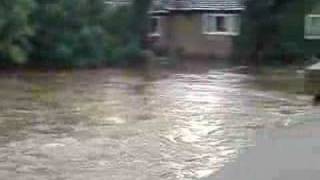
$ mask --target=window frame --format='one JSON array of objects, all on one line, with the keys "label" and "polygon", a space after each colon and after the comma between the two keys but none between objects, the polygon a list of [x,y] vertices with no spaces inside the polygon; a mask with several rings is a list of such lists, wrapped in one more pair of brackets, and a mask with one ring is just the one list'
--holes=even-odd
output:
[{"label": "window frame", "polygon": [[107,1],[103,3],[107,4],[106,5],[113,9],[119,8],[120,7],[129,6],[130,4],[129,3],[121,2],[115,3],[117,2],[111,1]]},{"label": "window frame", "polygon": [[161,28],[162,30],[161,25],[161,17],[159,16],[151,16],[150,18],[151,20],[156,19],[157,21],[157,25],[156,30],[155,32],[151,32],[151,28],[152,24],[150,23],[152,23],[150,20],[149,26],[150,28],[149,33],[148,35],[152,37],[160,37],[161,35]]},{"label": "window frame", "polygon": [[320,14],[309,14],[305,16],[304,29],[304,38],[310,40],[318,40],[316,39],[320,40],[320,31],[319,29],[319,34],[317,35],[311,35],[307,32],[312,28],[312,26],[311,22],[312,18],[319,18],[320,20]]},{"label": "window frame", "polygon": [[[232,36],[236,36],[240,35],[240,27],[241,21],[240,16],[241,18],[240,14],[236,13],[231,14],[221,13],[204,13],[206,14],[202,14],[202,33],[206,35],[219,35]],[[208,22],[209,18],[207,17],[212,17],[216,18],[218,17],[222,17],[226,18],[224,19],[226,28],[226,31],[208,31]],[[234,17],[239,18],[238,27],[234,27],[230,28],[228,22],[228,18],[230,17]],[[236,31],[231,31],[229,30],[233,28],[234,29],[239,29]],[[235,23],[234,26],[236,26]]]}]

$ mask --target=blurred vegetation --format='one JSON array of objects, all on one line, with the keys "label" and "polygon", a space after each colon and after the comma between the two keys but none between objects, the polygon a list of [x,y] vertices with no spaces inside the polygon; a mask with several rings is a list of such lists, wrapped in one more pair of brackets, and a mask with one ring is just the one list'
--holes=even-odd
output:
[{"label": "blurred vegetation", "polygon": [[29,18],[33,11],[35,7],[35,2],[32,0],[1,0],[0,5],[0,66],[11,66],[15,64],[20,64],[25,63],[28,57],[28,53],[30,49],[31,44],[30,43],[29,38],[34,35],[34,28],[30,22]]},{"label": "blurred vegetation", "polygon": [[235,56],[246,63],[256,65],[266,64],[271,65],[285,65],[293,63],[304,63],[306,59],[310,58],[311,55],[316,53],[313,51],[309,51],[319,46],[306,46],[306,42],[304,38],[304,18],[306,13],[318,2],[314,0],[307,0],[303,1],[299,0],[248,0],[246,3],[247,9],[243,14],[241,31],[241,36],[235,39],[236,47]]},{"label": "blurred vegetation", "polygon": [[127,65],[139,62],[142,57],[142,35],[145,31],[145,26],[147,19],[147,11],[150,4],[150,0],[134,0],[131,6],[125,6],[116,8],[105,4],[105,0],[12,0],[1,0],[0,5],[0,66],[14,66],[49,67],[65,68],[72,67],[92,67],[106,65]]}]

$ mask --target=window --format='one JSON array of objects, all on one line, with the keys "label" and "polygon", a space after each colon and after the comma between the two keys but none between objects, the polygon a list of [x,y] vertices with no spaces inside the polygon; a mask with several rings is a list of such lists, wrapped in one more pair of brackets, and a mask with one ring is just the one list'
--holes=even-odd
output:
[{"label": "window", "polygon": [[307,15],[305,18],[305,38],[308,39],[320,39],[320,15]]},{"label": "window", "polygon": [[160,17],[151,17],[150,22],[150,26],[149,35],[154,36],[160,36],[160,30],[161,32],[160,25]]},{"label": "window", "polygon": [[131,4],[129,2],[123,1],[124,2],[120,1],[115,1],[109,0],[111,1],[106,1],[105,4],[112,9],[118,8],[119,7],[128,6]]},{"label": "window", "polygon": [[226,24],[226,18],[223,16],[217,16],[215,17],[216,19],[216,30],[220,32],[225,32],[227,31]]},{"label": "window", "polygon": [[203,32],[204,34],[223,35],[239,35],[240,25],[240,19],[239,15],[235,14],[204,14],[203,17]]}]

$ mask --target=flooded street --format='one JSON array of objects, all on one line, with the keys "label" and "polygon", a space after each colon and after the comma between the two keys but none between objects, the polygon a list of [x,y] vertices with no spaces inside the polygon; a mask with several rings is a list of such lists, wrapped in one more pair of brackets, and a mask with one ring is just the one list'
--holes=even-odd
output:
[{"label": "flooded street", "polygon": [[200,68],[200,70],[192,71],[183,68],[178,70],[83,70],[79,71],[39,73],[32,72],[0,73],[0,89],[0,177],[4,180],[89,180],[188,180],[200,178],[216,172],[229,162],[233,160],[248,147],[254,145],[256,130],[266,128],[282,128],[306,121],[314,121],[317,117],[311,104],[311,97],[301,94],[302,82],[301,75],[277,72],[257,75],[243,74],[227,69]]}]

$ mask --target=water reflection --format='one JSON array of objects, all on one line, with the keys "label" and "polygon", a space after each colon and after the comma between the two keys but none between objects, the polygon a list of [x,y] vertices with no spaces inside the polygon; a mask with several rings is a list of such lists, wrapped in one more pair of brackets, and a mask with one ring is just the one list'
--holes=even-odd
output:
[{"label": "water reflection", "polygon": [[130,180],[134,179],[145,180],[186,180],[205,176],[218,170],[228,162],[233,160],[242,150],[254,143],[255,129],[260,128],[286,125],[293,119],[301,119],[305,112],[310,112],[311,118],[315,116],[309,103],[311,98],[272,88],[274,81],[264,81],[269,77],[235,73],[225,70],[210,70],[207,65],[201,70],[183,69],[173,70],[93,70],[69,72],[41,73],[8,73],[0,75],[1,90],[0,119],[0,178],[5,179],[91,179]]}]

